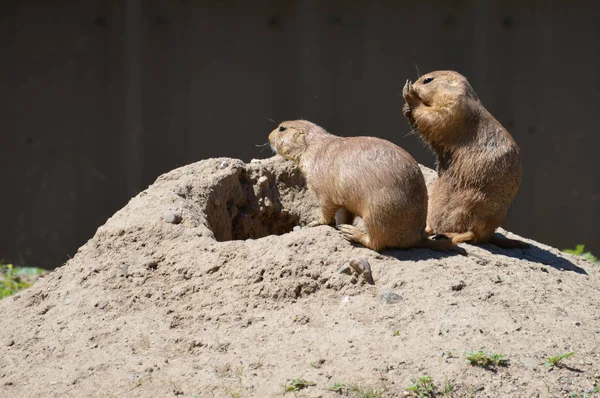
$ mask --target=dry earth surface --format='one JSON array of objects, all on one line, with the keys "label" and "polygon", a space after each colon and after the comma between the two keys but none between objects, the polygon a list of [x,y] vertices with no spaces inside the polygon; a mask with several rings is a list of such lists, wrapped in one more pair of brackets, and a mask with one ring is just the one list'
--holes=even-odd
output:
[{"label": "dry earth surface", "polygon": [[[70,261],[39,281],[35,286],[0,302],[0,397],[270,397],[281,396],[296,378],[315,383],[287,396],[301,397],[366,396],[403,397],[413,378],[429,374],[441,390],[447,380],[455,390],[446,396],[504,397],[532,397],[591,396],[600,375],[600,267],[531,240],[530,250],[504,250],[488,245],[463,245],[466,255],[418,249],[376,252],[348,243],[332,227],[298,228],[317,218],[317,205],[298,170],[278,157],[245,163],[231,158],[208,159],[166,173],[107,221]],[[508,366],[484,368],[468,365],[464,352],[479,349],[507,356]],[[374,284],[367,283],[363,274],[339,272],[353,259],[365,259],[371,266]],[[549,371],[544,365],[547,356],[576,351],[561,367]],[[335,383],[344,387],[337,392],[328,390]],[[429,181],[436,175],[425,170]]]}]

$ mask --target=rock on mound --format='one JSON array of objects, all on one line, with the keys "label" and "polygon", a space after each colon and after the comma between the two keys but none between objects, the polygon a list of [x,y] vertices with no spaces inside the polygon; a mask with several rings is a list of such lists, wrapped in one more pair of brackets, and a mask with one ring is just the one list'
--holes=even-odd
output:
[{"label": "rock on mound", "polygon": [[[412,378],[429,374],[438,385],[450,379],[458,396],[555,396],[592,389],[599,363],[600,325],[598,267],[533,241],[531,250],[506,251],[489,246],[464,246],[468,255],[444,254],[422,249],[378,253],[347,243],[332,227],[294,228],[316,219],[318,209],[298,170],[276,157],[247,164],[235,159],[210,159],[186,166],[165,174],[111,218],[71,260],[30,289],[0,302],[3,322],[0,327],[0,396],[198,396],[261,397],[280,396],[295,378],[316,383],[301,390],[299,396],[331,396],[334,383],[350,396],[379,392],[381,396],[400,396]],[[508,356],[508,366],[492,370],[467,365],[464,351],[481,349]],[[361,275],[337,272],[355,258],[369,261],[376,284],[368,284]],[[562,367],[549,372],[542,366],[547,356],[569,351],[577,352]]]}]

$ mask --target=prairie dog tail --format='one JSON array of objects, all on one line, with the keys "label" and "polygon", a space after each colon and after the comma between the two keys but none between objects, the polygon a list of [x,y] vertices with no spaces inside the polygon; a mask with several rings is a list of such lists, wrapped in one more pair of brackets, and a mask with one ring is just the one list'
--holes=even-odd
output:
[{"label": "prairie dog tail", "polygon": [[448,238],[444,239],[434,240],[430,239],[427,233],[423,233],[421,240],[414,246],[416,247],[425,248],[438,251],[446,251],[450,250],[457,249],[457,247],[452,239]]}]

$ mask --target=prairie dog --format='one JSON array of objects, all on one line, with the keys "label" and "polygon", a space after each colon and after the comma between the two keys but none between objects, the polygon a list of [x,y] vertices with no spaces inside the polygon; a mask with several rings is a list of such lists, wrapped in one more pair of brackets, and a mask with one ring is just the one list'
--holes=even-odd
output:
[{"label": "prairie dog", "polygon": [[427,190],[424,178],[416,161],[403,149],[389,141],[372,137],[341,137],[330,134],[316,124],[303,120],[282,122],[268,137],[272,147],[281,156],[296,163],[306,178],[309,188],[314,192],[322,212],[321,219],[313,225],[334,225],[336,213],[340,208],[363,219],[366,232],[345,223],[338,227],[346,240],[358,242],[371,249],[424,247],[444,251],[454,246],[450,240],[429,240],[424,230],[427,212]]},{"label": "prairie dog", "polygon": [[452,238],[454,243],[467,242],[474,244],[490,242],[505,248],[520,248],[529,247],[524,242],[493,236],[495,229],[503,224],[520,185],[522,174],[519,148],[509,133],[484,107],[466,78],[455,71],[435,71],[422,76],[414,83],[407,80],[403,90],[404,103],[403,112],[413,127],[436,153],[438,177],[431,188],[426,230],[430,233],[440,233]]}]

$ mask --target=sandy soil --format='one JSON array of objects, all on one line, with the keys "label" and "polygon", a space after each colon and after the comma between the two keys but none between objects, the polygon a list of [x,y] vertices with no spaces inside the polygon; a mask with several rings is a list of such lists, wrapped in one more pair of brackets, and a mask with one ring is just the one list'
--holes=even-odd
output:
[{"label": "sandy soil", "polygon": [[[600,377],[600,267],[536,242],[527,250],[503,250],[490,245],[477,246],[463,245],[467,255],[434,252],[424,249],[376,252],[348,243],[332,227],[298,228],[317,218],[317,207],[298,170],[278,157],[246,163],[233,159],[209,159],[168,172],[107,221],[68,263],[46,276],[33,287],[0,302],[0,396],[5,397],[192,397],[279,397],[295,378],[316,384],[286,396],[309,397],[339,396],[329,389],[335,382],[344,384],[341,395],[401,397],[414,377],[429,375],[440,388],[447,380],[456,387],[452,396],[501,397],[560,397],[592,390]],[[479,349],[508,356],[508,366],[488,369],[468,365],[464,352]],[[367,260],[371,267],[375,284],[368,284],[362,274],[342,272],[352,258]],[[575,350],[561,368],[549,370],[543,365],[547,356]],[[425,170],[428,180],[435,174]]]}]

